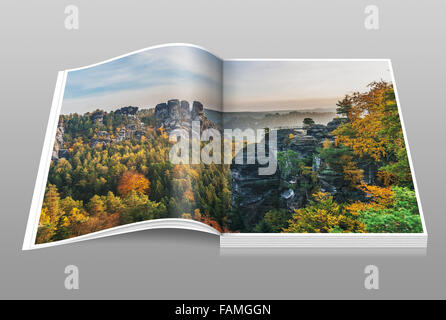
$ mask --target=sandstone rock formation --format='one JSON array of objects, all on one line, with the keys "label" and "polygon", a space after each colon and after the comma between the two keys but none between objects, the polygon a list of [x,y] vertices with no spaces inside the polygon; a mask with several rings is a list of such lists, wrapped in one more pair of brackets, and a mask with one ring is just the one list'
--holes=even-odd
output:
[{"label": "sandstone rock formation", "polygon": [[[258,164],[248,165],[245,160],[244,165],[231,164],[230,169],[232,177],[232,204],[241,215],[246,226],[251,226],[256,224],[262,219],[266,212],[272,209],[285,208],[290,212],[305,206],[309,196],[306,191],[295,187],[300,177],[288,177],[281,173],[279,168],[273,176],[258,176]],[[292,150],[302,159],[306,158],[313,162],[312,169],[316,174],[322,191],[331,193],[335,196],[340,195],[345,184],[343,176],[326,166],[317,155],[317,148],[321,147],[324,140],[334,141],[333,130],[347,120],[342,118],[335,118],[326,125],[314,124],[305,130],[297,129],[277,129],[277,146],[278,152]],[[362,168],[364,172],[364,180],[371,180],[376,176],[376,172],[371,168]]]},{"label": "sandstone rock formation", "polygon": [[126,116],[132,115],[136,115],[137,110],[138,112],[138,107],[131,106],[127,106],[119,109],[114,112],[115,114],[128,115]]},{"label": "sandstone rock formation", "polygon": [[165,103],[160,103],[156,105],[155,109],[156,127],[165,129],[169,133],[176,129],[184,129],[189,132],[192,128],[192,121],[200,121],[200,130],[202,131],[209,128],[215,128],[215,125],[205,116],[203,106],[199,101],[194,101],[191,110],[188,102],[183,100],[173,99]]},{"label": "sandstone rock formation", "polygon": [[55,161],[61,158],[66,158],[68,153],[66,149],[63,148],[64,143],[63,134],[64,136],[64,131],[63,122],[59,121],[56,133],[55,141],[52,154],[51,160]]}]

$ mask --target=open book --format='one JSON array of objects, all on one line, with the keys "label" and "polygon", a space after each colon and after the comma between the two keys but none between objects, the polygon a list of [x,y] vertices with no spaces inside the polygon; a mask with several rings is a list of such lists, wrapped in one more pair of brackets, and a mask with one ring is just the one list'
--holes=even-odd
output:
[{"label": "open book", "polygon": [[219,236],[221,247],[427,247],[427,236],[390,61],[385,59],[325,59],[321,60],[301,59],[272,60],[254,59],[224,60],[197,46],[185,44],[169,44],[145,49],[86,67],[59,72],[23,246],[25,250],[155,228],[182,228],[212,233]]}]

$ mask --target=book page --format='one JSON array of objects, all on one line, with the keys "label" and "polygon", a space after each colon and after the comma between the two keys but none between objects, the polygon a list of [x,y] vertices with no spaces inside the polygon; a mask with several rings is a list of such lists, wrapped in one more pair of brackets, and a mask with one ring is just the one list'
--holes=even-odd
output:
[{"label": "book page", "polygon": [[[88,67],[70,70],[64,73],[64,84],[60,93],[60,102],[54,102],[52,113],[58,111],[48,129],[53,145],[50,158],[42,157],[40,180],[36,183],[35,202],[39,202],[32,210],[38,224],[27,228],[27,239],[31,238],[32,244],[49,244],[103,232],[109,229],[119,228],[123,230],[122,226],[147,221],[169,219],[176,221],[187,219],[205,223],[215,229],[221,229],[222,215],[230,206],[228,181],[224,177],[220,166],[202,166],[199,160],[194,162],[189,144],[181,150],[183,142],[188,143],[188,137],[209,130],[221,130],[222,84],[222,61],[203,49],[190,45],[166,45],[143,50]],[[209,213],[219,212],[220,216]]]},{"label": "book page", "polygon": [[357,234],[399,234],[424,233],[424,226],[411,167],[411,162],[394,86],[390,60],[307,60],[228,60],[224,62],[223,124],[233,145],[234,152],[229,159],[232,184],[231,195],[233,200],[228,229],[233,232],[249,233],[304,234],[310,233]]}]

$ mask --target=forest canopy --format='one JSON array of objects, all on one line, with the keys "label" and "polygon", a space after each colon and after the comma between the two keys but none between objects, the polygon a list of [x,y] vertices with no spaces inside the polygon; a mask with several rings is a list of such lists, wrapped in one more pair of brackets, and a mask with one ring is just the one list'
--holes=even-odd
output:
[{"label": "forest canopy", "polygon": [[[42,243],[70,238],[129,223],[162,218],[176,218],[193,219],[207,224],[222,232],[299,233],[407,233],[423,231],[408,157],[393,86],[385,81],[371,83],[366,92],[356,92],[342,98],[336,105],[337,115],[327,136],[318,140],[311,136],[328,128],[307,118],[293,130],[284,130],[281,148],[277,155],[279,172],[261,183],[267,185],[264,194],[275,192],[281,195],[272,200],[256,199],[263,206],[253,210],[252,205],[234,193],[233,179],[243,171],[232,173],[232,166],[212,164],[174,165],[169,160],[169,151],[172,145],[164,128],[156,125],[157,120],[152,109],[109,112],[98,110],[83,115],[73,114],[60,116],[55,148],[57,155],[51,162],[39,224],[36,243]],[[311,152],[303,153],[297,150],[309,150],[305,144],[317,140],[317,144]],[[253,212],[261,218],[247,216]],[[273,184],[277,190],[270,190]]]},{"label": "forest canopy", "polygon": [[[223,230],[227,219],[226,214],[230,208],[230,181],[227,167],[198,165],[172,165],[168,160],[169,149],[171,145],[163,128],[154,128],[155,119],[152,111],[140,110],[134,115],[123,115],[122,113],[97,111],[83,115],[73,114],[60,116],[60,125],[64,127],[63,142],[64,156],[51,162],[36,242],[41,243],[69,238],[129,223],[147,220],[172,217],[191,216],[200,221],[204,220]],[[194,215],[197,209],[201,215]]]}]

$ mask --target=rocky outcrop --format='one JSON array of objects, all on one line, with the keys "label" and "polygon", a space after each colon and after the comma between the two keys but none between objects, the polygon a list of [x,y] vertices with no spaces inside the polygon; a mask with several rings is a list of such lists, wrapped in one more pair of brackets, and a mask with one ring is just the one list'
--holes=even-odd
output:
[{"label": "rocky outcrop", "polygon": [[328,122],[326,127],[327,127],[328,132],[331,133],[336,129],[342,124],[347,122],[349,120],[346,118],[334,118],[332,121]]},{"label": "rocky outcrop", "polygon": [[327,126],[319,124],[313,124],[307,129],[306,133],[307,135],[312,137],[319,141],[324,140],[322,139],[327,139],[331,137],[328,130]]},{"label": "rocky outcrop", "polygon": [[193,120],[199,120],[200,116],[202,116],[204,112],[203,105],[199,102],[194,100],[192,108],[191,116]]},{"label": "rocky outcrop", "polygon": [[135,116],[139,108],[138,107],[130,106],[126,106],[128,107],[123,107],[119,109],[114,112],[117,115],[123,115],[127,116],[132,115],[130,116]]},{"label": "rocky outcrop", "polygon": [[97,110],[91,114],[91,118],[92,122],[99,125],[103,123],[103,118],[105,114],[105,112],[101,110]]},{"label": "rocky outcrop", "polygon": [[316,149],[318,145],[318,141],[313,137],[306,134],[305,130],[295,129],[281,129],[277,131],[278,147],[278,151],[285,151],[290,149],[297,152],[301,158],[309,156],[313,154]]},{"label": "rocky outcrop", "polygon": [[[261,220],[267,211],[278,208],[285,208],[290,212],[303,207],[307,204],[310,195],[305,188],[305,177],[288,175],[281,171],[279,165],[277,172],[272,176],[258,176],[258,165],[239,165],[231,164],[230,170],[232,175],[233,195],[233,205],[241,216],[246,226],[253,226]],[[346,186],[348,185],[344,179],[343,175],[329,168],[317,154],[317,150],[325,140],[334,141],[333,131],[348,120],[343,118],[335,118],[326,125],[314,124],[302,129],[277,129],[277,148],[279,152],[290,150],[296,152],[299,158],[306,162],[315,174],[321,191],[330,193],[340,200],[346,193]],[[364,171],[364,180],[371,181],[376,177],[376,170],[361,167]]]},{"label": "rocky outcrop", "polygon": [[55,161],[59,160],[61,158],[65,158],[69,155],[67,150],[63,148],[64,144],[64,138],[63,140],[64,131],[63,122],[59,120],[58,126],[56,132],[55,142],[54,145],[51,160]]},{"label": "rocky outcrop", "polygon": [[[286,208],[290,211],[300,208],[306,203],[307,197],[306,191],[295,190],[294,185],[296,185],[298,177],[287,176],[278,168],[274,175],[263,176],[258,174],[259,164],[246,164],[246,147],[243,151],[244,159],[244,164],[231,164],[230,169],[232,180],[232,203],[239,215],[241,216],[245,226],[252,226],[257,224],[270,209]],[[311,158],[322,141],[314,137],[306,134],[305,130],[297,129],[280,129],[276,130],[277,136],[277,148],[278,152],[292,150],[296,152],[299,158]]]},{"label": "rocky outcrop", "polygon": [[200,121],[200,130],[205,130],[209,128],[215,128],[215,125],[205,116],[203,106],[199,101],[194,101],[191,110],[188,102],[184,100],[172,99],[165,103],[160,103],[156,105],[155,109],[156,127],[165,129],[169,133],[176,129],[184,129],[190,133],[192,126],[192,121]]},{"label": "rocky outcrop", "polygon": [[[267,211],[278,207],[280,195],[279,192],[280,188],[280,176],[278,171],[273,175],[259,175],[259,163],[247,164],[247,153],[245,147],[239,152],[243,152],[243,164],[236,164],[234,163],[230,165],[230,171],[232,178],[232,204],[242,218],[243,222],[246,226],[252,226],[257,224],[263,217]],[[266,154],[268,155],[268,150]]]},{"label": "rocky outcrop", "polygon": [[[216,128],[214,124],[206,117],[203,106],[200,102],[194,101],[191,109],[188,101],[172,99],[165,103],[161,103],[156,105],[154,114],[156,119],[156,127],[165,129],[169,133],[175,129],[183,128],[190,132],[192,125],[192,120],[200,122],[200,130],[204,130],[210,128]],[[128,118],[128,123],[117,132],[115,137],[112,137],[110,133],[106,131],[98,131],[89,143],[93,147],[103,147],[114,143],[118,143],[131,138],[140,139],[146,135],[145,123],[141,122],[137,115],[139,108],[134,106],[127,106],[114,111],[114,115],[120,115]],[[52,154],[52,160],[58,161],[61,158],[67,158],[69,155],[69,151],[63,148],[64,142],[63,136],[64,134],[64,127],[62,121],[58,124],[55,141]],[[99,126],[103,124],[104,117],[108,114],[100,109],[88,114],[91,120],[94,124]]]},{"label": "rocky outcrop", "polygon": [[189,120],[191,116],[190,108],[189,103],[190,102],[182,100],[180,103],[180,116],[182,119]]},{"label": "rocky outcrop", "polygon": [[286,144],[282,144],[280,150],[284,151],[290,149],[298,153],[299,157],[302,158],[307,157],[311,157],[315,151],[319,144],[319,140],[311,136],[300,133],[296,133],[292,139]]},{"label": "rocky outcrop", "polygon": [[335,195],[340,191],[345,183],[344,182],[344,178],[342,174],[340,174],[333,170],[327,167],[323,168],[325,169],[319,171],[317,175],[318,179],[320,183],[322,193],[323,192],[327,192],[332,194]]},{"label": "rocky outcrop", "polygon": [[334,140],[334,136],[332,135],[332,131],[333,131],[342,124],[346,122],[348,120],[345,118],[334,118],[332,121],[328,122],[326,126],[321,124],[314,124],[308,127],[306,131],[306,134],[313,137],[319,141],[319,142],[326,139],[330,140]]}]

